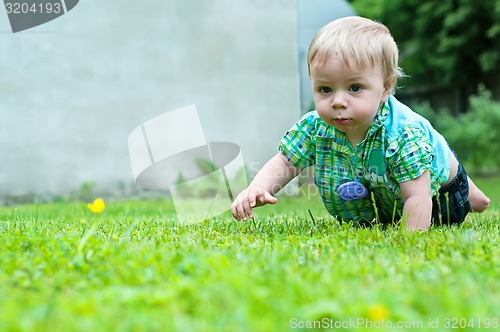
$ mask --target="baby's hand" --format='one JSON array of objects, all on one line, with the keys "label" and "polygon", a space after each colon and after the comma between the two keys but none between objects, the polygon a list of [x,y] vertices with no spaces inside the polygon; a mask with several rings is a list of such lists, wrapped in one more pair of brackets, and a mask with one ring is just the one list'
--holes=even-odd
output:
[{"label": "baby's hand", "polygon": [[274,204],[279,200],[273,196],[267,191],[263,189],[258,187],[254,187],[250,186],[238,195],[234,202],[232,203],[231,210],[233,217],[238,221],[242,219],[245,221],[249,218],[253,218],[253,213],[252,208],[268,204]]}]

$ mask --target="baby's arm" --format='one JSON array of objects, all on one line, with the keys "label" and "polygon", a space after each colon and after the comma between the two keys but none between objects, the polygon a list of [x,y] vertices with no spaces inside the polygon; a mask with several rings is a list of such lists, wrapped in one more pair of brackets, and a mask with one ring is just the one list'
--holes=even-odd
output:
[{"label": "baby's arm", "polygon": [[255,177],[247,189],[240,193],[232,204],[231,209],[232,214],[236,220],[253,218],[253,213],[252,208],[268,204],[274,204],[278,201],[273,195],[286,185],[292,179],[300,173],[299,169],[291,165],[283,154],[280,152],[265,164]]},{"label": "baby's arm", "polygon": [[401,194],[404,201],[403,216],[406,218],[409,229],[427,229],[431,226],[432,208],[432,200],[431,191],[430,172],[426,170],[421,176],[413,180],[400,183]]}]

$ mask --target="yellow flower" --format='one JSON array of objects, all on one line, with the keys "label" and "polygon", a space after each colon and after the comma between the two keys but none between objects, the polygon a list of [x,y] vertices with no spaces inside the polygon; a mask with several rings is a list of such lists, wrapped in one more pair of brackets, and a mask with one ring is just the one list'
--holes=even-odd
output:
[{"label": "yellow flower", "polygon": [[96,199],[95,199],[93,203],[88,203],[88,207],[93,213],[97,214],[102,212],[105,208],[105,204],[103,200],[104,199],[98,198]]},{"label": "yellow flower", "polygon": [[387,320],[387,319],[389,315],[389,310],[385,305],[379,304],[369,306],[367,314],[368,318],[372,321],[380,321]]}]

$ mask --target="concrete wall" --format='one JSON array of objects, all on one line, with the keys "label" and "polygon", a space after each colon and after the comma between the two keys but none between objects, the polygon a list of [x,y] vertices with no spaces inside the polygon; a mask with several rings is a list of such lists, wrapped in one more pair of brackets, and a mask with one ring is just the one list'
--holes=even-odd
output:
[{"label": "concrete wall", "polygon": [[96,193],[118,194],[135,190],[128,154],[127,137],[136,126],[160,114],[185,105],[196,104],[207,140],[232,142],[241,146],[244,159],[252,175],[270,157],[276,153],[279,140],[285,131],[298,119],[300,111],[296,37],[296,3],[292,0],[244,0],[138,1],[134,2],[85,0],[60,18],[30,30],[14,34],[10,31],[7,15],[0,12],[0,197],[63,196],[79,190],[84,183],[94,183]]}]

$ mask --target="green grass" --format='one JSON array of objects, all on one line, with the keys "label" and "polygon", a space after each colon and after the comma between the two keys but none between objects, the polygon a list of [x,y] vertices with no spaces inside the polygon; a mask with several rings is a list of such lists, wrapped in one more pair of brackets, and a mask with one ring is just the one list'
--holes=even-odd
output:
[{"label": "green grass", "polygon": [[[306,323],[347,324],[365,318],[382,325],[377,319],[395,324],[392,331],[428,330],[429,322],[438,322],[440,331],[446,330],[446,318],[473,320],[475,328],[498,324],[500,296],[500,209],[494,208],[481,215],[471,215],[462,226],[434,228],[427,232],[409,233],[402,228],[360,228],[338,223],[328,215],[317,199],[283,198],[278,205],[260,208],[252,222],[234,222],[228,213],[206,222],[184,226],[176,225],[174,208],[169,200],[108,202],[106,210],[101,215],[93,216],[84,203],[67,203],[0,208],[0,331],[285,331]],[[424,328],[395,328],[398,321],[416,322]],[[369,331],[374,329],[363,323],[343,330]],[[447,329],[454,332],[468,329]]]}]

